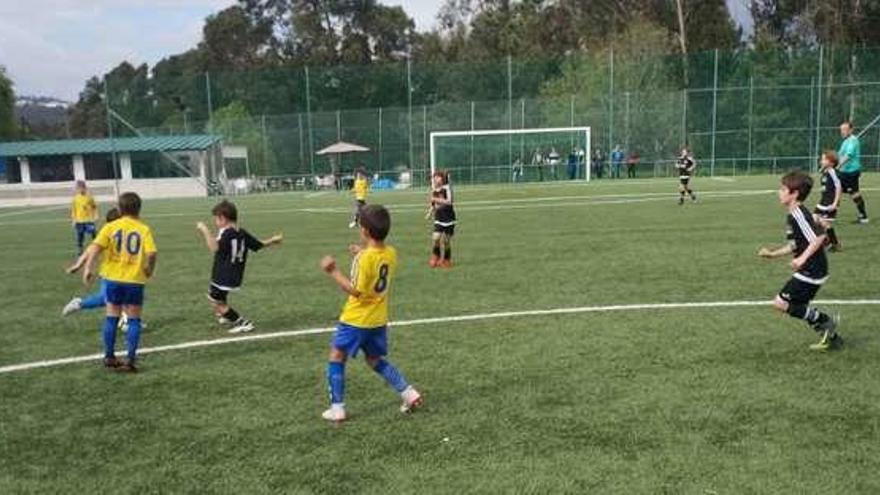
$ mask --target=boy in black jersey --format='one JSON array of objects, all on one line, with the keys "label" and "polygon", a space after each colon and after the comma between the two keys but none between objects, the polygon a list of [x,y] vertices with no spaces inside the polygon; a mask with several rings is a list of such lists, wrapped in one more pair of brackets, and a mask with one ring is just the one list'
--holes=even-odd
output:
[{"label": "boy in black jersey", "polygon": [[252,331],[255,327],[251,321],[243,317],[227,304],[228,292],[240,290],[249,251],[257,251],[265,247],[281,244],[283,238],[281,234],[277,234],[266,240],[258,240],[245,230],[237,226],[237,209],[233,203],[224,200],[213,207],[212,214],[218,231],[216,237],[203,222],[197,222],[197,228],[202,234],[208,249],[214,253],[212,276],[208,297],[221,324],[233,324],[228,333],[239,333]]},{"label": "boy in black jersey", "polygon": [[826,238],[820,227],[815,224],[812,216],[802,203],[808,196],[812,187],[812,180],[809,175],[799,171],[789,173],[782,177],[778,195],[781,204],[788,210],[787,221],[787,245],[777,248],[761,248],[758,253],[761,257],[774,258],[790,255],[795,256],[790,264],[795,273],[778,294],[773,302],[775,309],[788,314],[792,317],[806,321],[820,335],[821,341],[809,347],[814,350],[823,351],[837,349],[843,344],[843,340],[836,332],[837,320],[809,305],[814,297],[828,277],[828,264],[824,249]]},{"label": "boy in black jersey", "polygon": [[842,249],[833,227],[833,223],[836,217],[842,193],[842,189],[841,182],[837,173],[838,159],[836,153],[832,151],[826,151],[822,153],[821,162],[821,170],[822,174],[821,179],[822,190],[821,197],[815,208],[814,213],[818,221],[826,231],[827,238],[832,251],[838,251]]},{"label": "boy in black jersey", "polygon": [[676,168],[679,173],[680,184],[679,189],[680,194],[679,205],[683,205],[685,200],[685,194],[689,195],[692,201],[696,201],[696,195],[690,187],[690,181],[695,171],[696,165],[695,159],[689,151],[687,147],[683,147],[676,163]]},{"label": "boy in black jersey", "polygon": [[432,187],[429,198],[429,215],[433,215],[434,230],[432,234],[432,253],[428,263],[430,267],[452,268],[452,249],[451,242],[455,232],[456,216],[453,204],[453,194],[448,172],[438,170],[432,174]]}]

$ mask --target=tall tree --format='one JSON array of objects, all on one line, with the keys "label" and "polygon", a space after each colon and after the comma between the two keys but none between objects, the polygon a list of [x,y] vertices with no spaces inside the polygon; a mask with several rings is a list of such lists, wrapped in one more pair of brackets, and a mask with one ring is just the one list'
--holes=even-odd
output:
[{"label": "tall tree", "polygon": [[12,139],[17,137],[18,131],[14,114],[15,100],[12,81],[6,75],[5,68],[0,65],[0,139]]}]

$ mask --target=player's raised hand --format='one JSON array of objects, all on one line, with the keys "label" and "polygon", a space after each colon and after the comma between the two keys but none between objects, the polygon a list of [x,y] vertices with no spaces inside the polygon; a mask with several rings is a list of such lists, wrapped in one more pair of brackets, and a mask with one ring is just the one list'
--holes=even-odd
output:
[{"label": "player's raised hand", "polygon": [[204,232],[208,230],[208,229],[207,225],[203,222],[200,221],[196,223],[196,229],[201,232]]},{"label": "player's raised hand", "polygon": [[320,266],[323,271],[327,273],[332,273],[336,268],[336,261],[333,256],[327,255],[322,258],[320,262]]},{"label": "player's raised hand", "polygon": [[353,256],[354,256],[361,252],[362,248],[363,247],[357,244],[350,244],[348,248],[349,253]]}]

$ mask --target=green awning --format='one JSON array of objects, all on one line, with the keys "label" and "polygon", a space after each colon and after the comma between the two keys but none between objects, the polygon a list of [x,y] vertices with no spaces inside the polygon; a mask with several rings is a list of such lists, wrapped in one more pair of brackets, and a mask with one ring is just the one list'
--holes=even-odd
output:
[{"label": "green awning", "polygon": [[151,152],[202,151],[210,148],[221,141],[221,136],[213,135],[180,135],[175,136],[131,137],[108,139],[76,139],[66,140],[10,142],[0,143],[0,156],[4,157],[55,156],[59,155],[96,154],[110,153]]}]

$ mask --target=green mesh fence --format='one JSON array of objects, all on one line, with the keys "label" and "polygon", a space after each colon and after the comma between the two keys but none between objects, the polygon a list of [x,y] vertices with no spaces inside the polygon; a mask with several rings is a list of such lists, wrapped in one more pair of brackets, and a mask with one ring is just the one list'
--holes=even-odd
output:
[{"label": "green mesh fence", "polygon": [[[607,153],[616,146],[639,157],[639,176],[668,176],[678,148],[686,143],[694,150],[703,174],[726,175],[770,173],[797,167],[811,168],[819,151],[839,144],[838,123],[853,118],[857,129],[880,112],[880,49],[820,47],[809,50],[703,52],[684,58],[675,55],[647,58],[614,53],[535,60],[509,59],[482,63],[432,64],[417,61],[368,66],[298,67],[177,76],[157,75],[129,84],[110,81],[110,107],[147,134],[168,134],[213,132],[223,135],[225,144],[247,147],[251,175],[278,176],[345,174],[362,162],[372,173],[393,178],[403,170],[412,170],[416,185],[426,183],[429,166],[429,139],[431,132],[444,131],[590,126],[592,130],[592,149]],[[524,145],[513,138],[481,147],[480,166],[513,165],[495,156],[520,157]],[[862,137],[863,162],[872,170],[880,169],[880,130],[874,128]],[[339,140],[367,146],[368,152],[329,158],[315,155],[318,150]],[[457,181],[510,181],[510,173],[471,173],[469,160]]]}]

